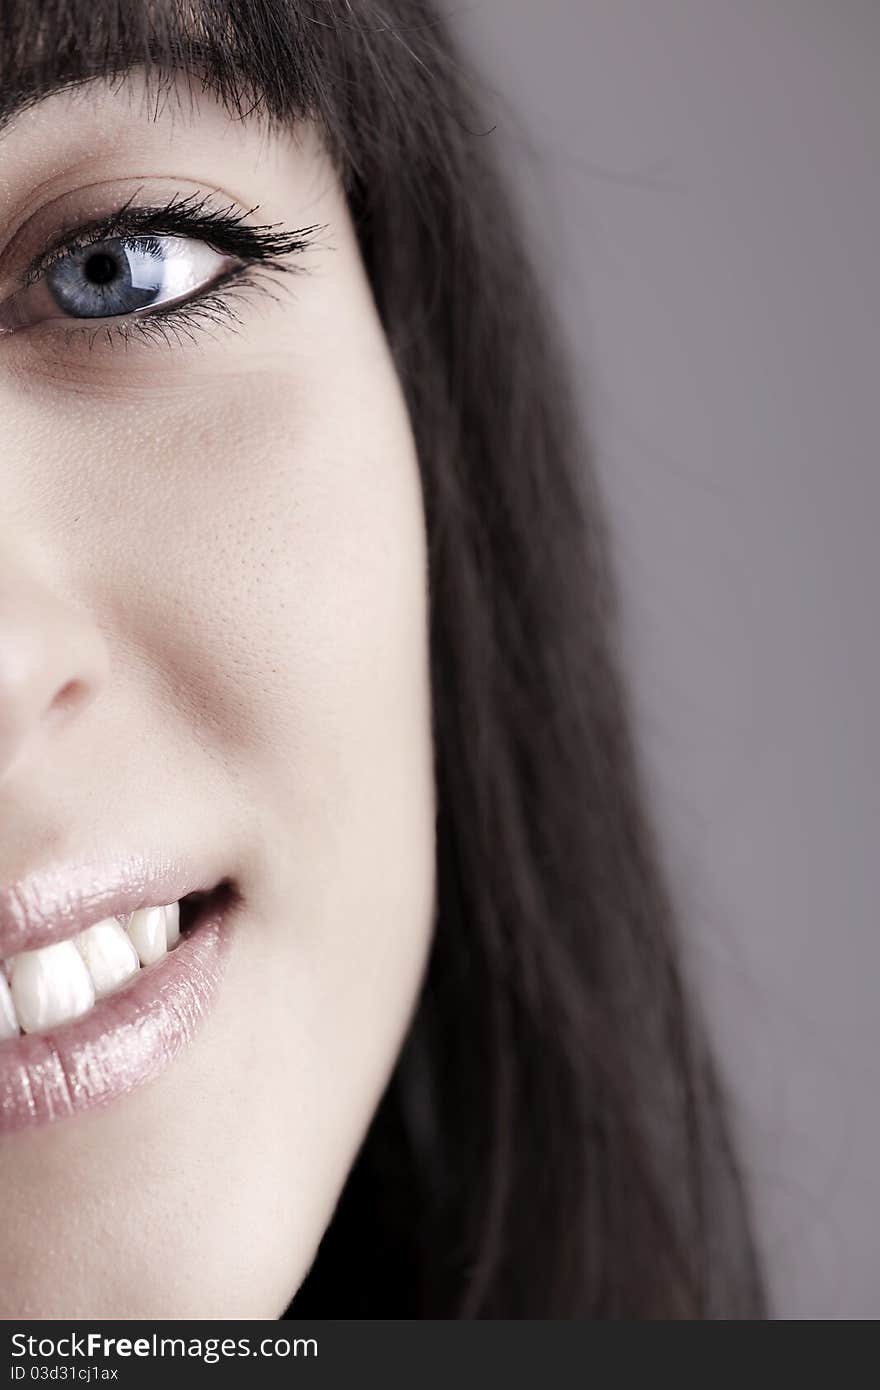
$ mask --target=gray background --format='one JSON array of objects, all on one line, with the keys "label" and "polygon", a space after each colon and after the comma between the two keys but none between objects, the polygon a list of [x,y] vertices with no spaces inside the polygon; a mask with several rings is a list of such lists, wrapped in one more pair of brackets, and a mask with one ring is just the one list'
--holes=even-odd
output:
[{"label": "gray background", "polygon": [[535,238],[573,341],[616,539],[639,729],[667,860],[711,1025],[734,1094],[776,1313],[789,1318],[880,1316],[880,1239],[878,1081],[880,941],[880,645],[875,614],[880,584],[878,430],[880,391],[880,0],[451,0],[445,10],[469,37],[491,80],[490,109],[538,228]]}]

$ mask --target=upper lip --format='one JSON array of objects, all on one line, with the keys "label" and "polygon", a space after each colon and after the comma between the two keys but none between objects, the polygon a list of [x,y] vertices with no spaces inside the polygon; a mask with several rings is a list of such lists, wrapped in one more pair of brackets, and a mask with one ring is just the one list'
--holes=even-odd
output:
[{"label": "upper lip", "polygon": [[101,920],[146,906],[170,904],[194,892],[213,890],[220,879],[181,858],[139,855],[122,861],[74,862],[33,873],[0,890],[0,960],[71,937]]}]

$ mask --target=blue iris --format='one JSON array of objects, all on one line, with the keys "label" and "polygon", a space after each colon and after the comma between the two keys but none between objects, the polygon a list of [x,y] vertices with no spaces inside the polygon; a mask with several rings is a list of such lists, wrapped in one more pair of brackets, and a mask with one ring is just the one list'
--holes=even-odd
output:
[{"label": "blue iris", "polygon": [[94,243],[67,254],[54,263],[45,278],[47,287],[58,307],[65,313],[77,318],[92,318],[124,315],[151,305],[160,297],[165,278],[165,258],[161,241],[155,237],[125,238],[120,237]]}]

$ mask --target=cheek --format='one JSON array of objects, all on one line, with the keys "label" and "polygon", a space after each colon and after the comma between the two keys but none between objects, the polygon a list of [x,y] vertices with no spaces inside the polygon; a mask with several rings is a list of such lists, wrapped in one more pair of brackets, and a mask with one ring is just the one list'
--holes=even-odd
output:
[{"label": "cheek", "polygon": [[[117,402],[103,407],[100,430],[74,426],[88,460],[77,502],[79,528],[64,541],[80,583],[119,651],[118,688],[107,703],[107,720],[123,725],[133,703],[146,723],[159,723],[162,743],[190,749],[194,740],[235,783],[264,791],[264,804],[327,832],[338,824],[341,805],[394,803],[393,785],[410,749],[421,757],[430,720],[427,645],[427,578],[422,497],[409,422],[391,366],[376,346],[349,359],[329,352],[281,371],[267,361],[240,377],[206,380],[200,388],[133,405]],[[66,519],[56,508],[60,532]]]},{"label": "cheek", "polygon": [[[208,394],[199,401],[199,418],[178,422],[178,437],[165,439],[163,457],[183,460],[162,489],[143,490],[138,508],[146,534],[166,537],[161,547],[141,549],[137,572],[122,580],[126,639],[149,657],[150,679],[172,694],[171,723],[184,746],[195,737],[236,788],[248,788],[248,809],[263,836],[283,828],[294,836],[297,882],[310,863],[326,903],[334,895],[350,895],[364,881],[402,882],[411,863],[420,863],[425,819],[433,826],[427,621],[428,599],[423,512],[417,465],[408,421],[391,369],[381,360],[367,369],[340,361],[305,382],[266,374],[238,393]],[[346,920],[347,949],[358,919]],[[169,717],[161,689],[155,703]],[[420,854],[406,851],[415,834]],[[323,928],[322,950],[331,945]]]},{"label": "cheek", "polygon": [[409,424],[390,366],[379,356],[375,362],[335,360],[325,370],[260,376],[239,390],[210,392],[163,443],[164,488],[142,489],[138,504],[145,535],[166,537],[160,548],[144,548],[124,594],[126,639],[149,657],[150,680],[172,693],[171,707],[157,688],[156,706],[184,749],[193,739],[222,768],[245,817],[257,864],[250,903],[264,922],[267,959],[288,948],[328,990],[313,993],[333,1014],[314,1021],[332,1047],[362,1046],[362,1030],[384,989],[394,997],[411,989],[433,892],[433,789],[428,668],[426,556],[421,492]]}]

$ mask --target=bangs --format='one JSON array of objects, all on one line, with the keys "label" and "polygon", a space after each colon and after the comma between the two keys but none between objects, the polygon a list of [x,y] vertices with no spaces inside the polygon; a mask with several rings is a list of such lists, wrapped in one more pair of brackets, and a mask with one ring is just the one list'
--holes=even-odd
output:
[{"label": "bangs", "polygon": [[324,103],[332,46],[325,41],[338,31],[337,7],[333,2],[299,4],[296,0],[43,0],[3,0],[0,16],[0,125],[49,93],[97,78],[116,83],[135,67],[144,71],[151,95],[159,99],[178,73],[186,73],[205,90],[210,89],[230,112],[242,118],[259,113],[276,122],[317,114]]}]

